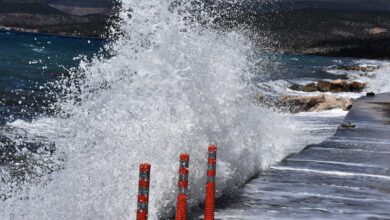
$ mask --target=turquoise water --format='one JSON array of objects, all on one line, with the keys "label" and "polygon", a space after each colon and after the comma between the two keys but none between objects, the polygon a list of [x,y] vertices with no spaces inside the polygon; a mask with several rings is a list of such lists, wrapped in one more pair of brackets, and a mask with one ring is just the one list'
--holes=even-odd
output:
[{"label": "turquoise water", "polygon": [[37,83],[41,84],[51,80],[55,80],[60,75],[66,73],[69,68],[78,66],[79,61],[75,58],[80,55],[91,56],[100,50],[104,42],[99,40],[54,36],[12,32],[0,31],[0,80],[2,89],[26,89]]},{"label": "turquoise water", "polygon": [[97,40],[55,36],[13,32],[4,31],[0,31],[0,96],[1,100],[0,105],[0,123],[19,118],[23,118],[28,119],[35,115],[40,114],[47,113],[46,109],[41,107],[47,106],[47,101],[52,101],[53,97],[47,97],[53,94],[47,91],[51,89],[45,84],[59,79],[62,75],[66,75],[71,67],[77,67],[80,61],[78,57],[82,56],[91,57],[100,51],[105,41]]},{"label": "turquoise water", "polygon": [[[47,114],[51,112],[47,110],[48,103],[55,101],[53,90],[47,83],[57,81],[62,76],[66,76],[71,68],[77,67],[80,61],[80,57],[90,58],[96,54],[101,54],[103,46],[106,42],[101,40],[66,37],[47,35],[24,33],[4,31],[0,31],[0,96],[3,100],[0,104],[0,124],[17,119],[30,119],[38,115]],[[257,82],[265,82],[273,80],[284,80],[288,82],[299,80],[309,80],[326,78],[331,79],[341,78],[339,76],[326,72],[324,68],[334,67],[341,64],[347,64],[354,61],[350,58],[345,58],[341,59],[337,58],[289,54],[272,54],[259,52],[258,58],[262,60],[257,69]]]}]

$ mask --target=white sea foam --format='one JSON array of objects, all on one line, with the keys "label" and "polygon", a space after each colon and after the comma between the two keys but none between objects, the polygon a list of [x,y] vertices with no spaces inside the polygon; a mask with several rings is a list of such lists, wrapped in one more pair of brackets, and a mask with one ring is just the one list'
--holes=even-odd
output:
[{"label": "white sea foam", "polygon": [[390,78],[388,74],[389,74],[390,68],[390,64],[389,62],[383,61],[380,69],[375,71],[375,76],[373,77],[362,77],[362,80],[368,82],[368,88],[367,90],[379,93],[389,92],[390,90]]},{"label": "white sea foam", "polygon": [[176,178],[178,154],[185,151],[191,154],[190,177],[190,204],[194,205],[203,201],[206,163],[206,152],[208,144],[219,145],[217,185],[218,195],[231,191],[264,168],[283,158],[290,149],[292,138],[299,134],[296,124],[286,115],[276,113],[251,103],[249,98],[252,94],[250,69],[252,64],[248,61],[252,51],[251,44],[241,34],[234,32],[224,33],[198,27],[195,23],[189,27],[179,14],[170,9],[170,1],[160,0],[147,1],[125,0],[120,15],[122,21],[120,25],[122,34],[117,40],[107,46],[114,54],[109,58],[97,57],[90,62],[82,62],[79,68],[72,72],[71,80],[58,83],[66,88],[68,95],[57,105],[62,113],[53,118],[40,118],[31,123],[18,121],[8,125],[28,130],[35,135],[42,135],[55,144],[56,150],[53,159],[64,168],[40,178],[38,183],[24,185],[22,189],[0,204],[0,219],[133,219],[136,207],[138,164],[148,162],[152,164],[150,207],[151,219],[163,218],[171,214],[176,194]]}]

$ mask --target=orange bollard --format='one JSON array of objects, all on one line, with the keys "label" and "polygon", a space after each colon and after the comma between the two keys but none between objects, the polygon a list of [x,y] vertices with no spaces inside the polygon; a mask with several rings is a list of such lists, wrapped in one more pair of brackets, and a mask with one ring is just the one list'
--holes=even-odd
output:
[{"label": "orange bollard", "polygon": [[217,151],[217,147],[213,145],[210,145],[208,149],[208,164],[207,175],[206,190],[205,205],[204,216],[204,220],[214,220],[215,204],[215,181],[216,171]]},{"label": "orange bollard", "polygon": [[148,211],[149,193],[150,179],[150,175],[151,165],[149,164],[141,164],[140,166],[139,179],[139,188],[137,200],[137,214],[136,219],[139,220],[147,220],[148,216]]},{"label": "orange bollard", "polygon": [[178,183],[179,191],[177,198],[176,216],[176,220],[186,220],[187,218],[187,196],[188,184],[189,164],[189,155],[187,154],[181,154],[180,156],[179,175],[179,179]]}]

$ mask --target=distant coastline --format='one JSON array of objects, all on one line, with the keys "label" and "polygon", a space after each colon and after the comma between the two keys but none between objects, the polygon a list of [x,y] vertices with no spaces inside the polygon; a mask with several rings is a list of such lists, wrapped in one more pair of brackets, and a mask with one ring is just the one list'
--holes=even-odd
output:
[{"label": "distant coastline", "polygon": [[0,29],[18,31],[23,32],[52,34],[64,36],[76,36],[96,38],[103,38],[107,30],[111,16],[114,14],[114,6],[112,0],[64,0],[60,1],[52,0],[31,0],[27,1],[23,0],[0,0]]},{"label": "distant coastline", "polygon": [[[268,50],[280,52],[333,56],[380,59],[390,59],[390,12],[376,11],[363,11],[365,10],[354,11],[317,8],[313,7],[297,9],[286,9],[282,10],[275,5],[275,10],[256,11],[248,9],[241,13],[237,13],[233,10],[225,14],[219,22],[222,27],[236,29],[240,29],[244,28],[249,30],[249,36],[257,43],[259,47]],[[232,19],[233,12],[236,17]]]},{"label": "distant coastline", "polygon": [[39,30],[33,29],[18,28],[6,27],[0,26],[0,32],[10,32],[14,33],[27,34],[43,36],[49,36],[67,38],[84,39],[89,40],[104,41],[108,41],[108,39],[103,37],[97,37],[99,36],[94,37],[92,36],[74,35],[67,33],[49,33],[39,32]]},{"label": "distant coastline", "polygon": [[[323,0],[319,1],[313,0],[304,1],[296,0],[285,1],[272,3],[251,2],[246,5],[230,7],[227,2],[225,6],[217,6],[216,10],[221,12],[221,16],[217,21],[222,29],[235,29],[244,30],[255,43],[263,50],[273,52],[335,56],[380,59],[390,59],[390,3],[380,8],[385,3],[378,1],[374,3],[357,3],[352,0],[341,2],[330,0]],[[78,0],[58,1],[50,0],[48,4],[44,4],[39,0],[27,4],[20,0],[16,0],[12,2],[0,0],[0,30],[45,34],[49,35],[88,38],[93,39],[107,39],[107,29],[111,24],[111,20],[116,19],[112,0]],[[208,7],[215,7],[210,2]]]}]

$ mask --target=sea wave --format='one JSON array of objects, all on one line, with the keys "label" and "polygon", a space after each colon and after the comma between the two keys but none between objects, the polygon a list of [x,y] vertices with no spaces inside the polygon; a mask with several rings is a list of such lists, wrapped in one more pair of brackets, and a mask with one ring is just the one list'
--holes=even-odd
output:
[{"label": "sea wave", "polygon": [[27,181],[1,204],[0,219],[128,219],[136,209],[138,166],[142,161],[152,163],[150,212],[151,219],[164,218],[172,214],[176,193],[176,176],[179,152],[187,152],[191,155],[189,196],[191,206],[203,202],[206,162],[206,151],[209,144],[219,145],[218,161],[217,190],[218,197],[235,190],[261,170],[280,160],[289,152],[294,138],[300,135],[296,125],[289,115],[274,112],[251,102],[250,98],[254,93],[250,59],[253,49],[250,42],[242,34],[233,31],[224,32],[202,27],[195,22],[188,24],[190,3],[183,3],[179,10],[172,9],[171,2],[160,0],[146,1],[124,0],[122,4],[119,38],[106,46],[113,55],[109,58],[97,57],[89,62],[82,62],[77,70],[71,71],[71,77],[58,83],[66,94],[56,106],[61,110],[55,117],[37,119],[30,123],[19,120],[9,124],[44,137],[56,147],[50,162],[59,164],[59,169],[41,176],[38,181]]}]

